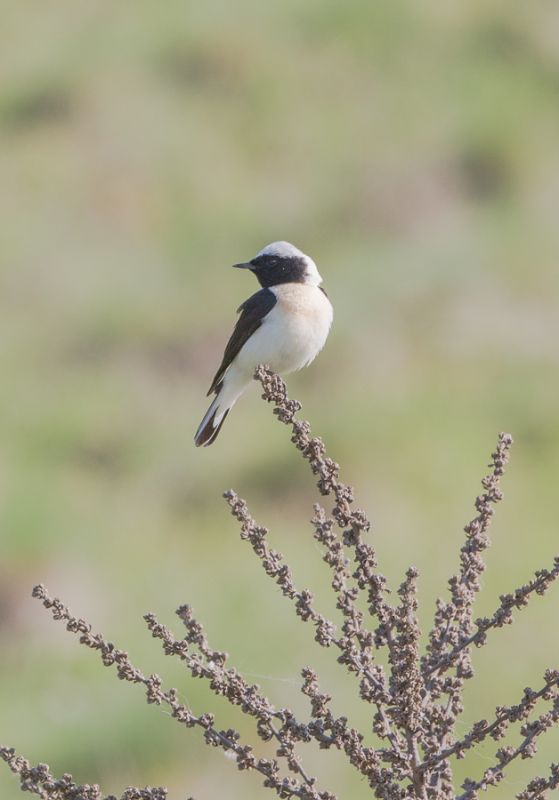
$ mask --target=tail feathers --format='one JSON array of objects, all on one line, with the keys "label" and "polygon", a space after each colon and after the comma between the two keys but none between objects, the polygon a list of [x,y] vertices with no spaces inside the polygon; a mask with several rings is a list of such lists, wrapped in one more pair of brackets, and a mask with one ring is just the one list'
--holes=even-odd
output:
[{"label": "tail feathers", "polygon": [[203,446],[208,446],[214,442],[229,412],[230,408],[225,409],[217,425],[215,420],[219,410],[219,399],[217,396],[210,406],[197,431],[194,439],[196,447]]}]

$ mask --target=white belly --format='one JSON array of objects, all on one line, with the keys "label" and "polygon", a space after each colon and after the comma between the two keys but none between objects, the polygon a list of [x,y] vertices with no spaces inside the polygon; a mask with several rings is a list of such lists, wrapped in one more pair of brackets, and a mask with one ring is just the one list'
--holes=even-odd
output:
[{"label": "white belly", "polygon": [[271,288],[277,298],[277,302],[260,327],[249,339],[237,357],[239,366],[252,372],[258,363],[267,363],[275,372],[284,373],[294,371],[308,365],[322,349],[326,341],[333,317],[332,307],[327,297],[318,287],[301,284],[282,284]]}]

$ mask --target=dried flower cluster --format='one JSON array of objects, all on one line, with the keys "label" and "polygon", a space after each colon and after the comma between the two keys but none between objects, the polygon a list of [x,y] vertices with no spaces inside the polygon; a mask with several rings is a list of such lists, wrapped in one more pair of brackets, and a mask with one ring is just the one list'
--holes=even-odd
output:
[{"label": "dried flower cluster", "polygon": [[[376,554],[368,536],[370,524],[363,511],[354,507],[353,490],[339,480],[339,466],[327,456],[321,438],[311,436],[309,423],[295,418],[301,404],[288,398],[284,381],[262,365],[255,373],[263,388],[263,398],[274,405],[274,415],[291,429],[291,440],[315,474],[321,495],[334,501],[330,510],[316,503],[311,526],[331,575],[330,583],[342,621],[339,627],[316,609],[312,592],[296,586],[290,568],[268,542],[268,531],[253,519],[245,502],[230,490],[223,495],[241,527],[241,538],[249,543],[264,570],[293,604],[296,616],[311,626],[317,644],[335,651],[338,661],[354,678],[359,699],[371,707],[371,730],[361,732],[350,726],[346,717],[335,717],[329,706],[331,697],[321,690],[317,673],[307,666],[301,672],[301,690],[310,702],[309,718],[299,719],[290,708],[275,708],[259,687],[246,681],[227,661],[227,654],[211,648],[203,628],[186,604],[176,611],[187,633],[179,639],[151,613],[145,616],[147,627],[167,655],[178,657],[192,677],[206,680],[211,690],[254,719],[256,735],[264,743],[274,743],[274,757],[258,756],[256,743],[245,742],[235,729],[219,729],[212,713],[197,715],[179,701],[176,689],[164,689],[159,675],[146,676],[134,666],[127,655],[73,614],[57,599],[52,599],[43,586],[36,586],[32,594],[87,647],[98,652],[104,666],[114,667],[119,678],[145,687],[147,703],[165,704],[179,725],[200,729],[207,744],[231,753],[239,769],[256,771],[279,798],[309,800],[337,800],[304,767],[300,746],[313,740],[322,749],[337,748],[368,784],[372,796],[386,800],[477,800],[481,792],[503,780],[507,766],[516,758],[531,758],[536,751],[536,739],[559,722],[559,671],[548,669],[538,689],[526,688],[516,705],[497,707],[492,718],[478,720],[465,735],[456,736],[456,724],[463,711],[464,682],[473,677],[472,648],[486,645],[491,630],[512,623],[514,611],[524,608],[534,595],[543,595],[559,574],[559,556],[550,569],[539,570],[525,585],[502,597],[492,616],[474,619],[473,607],[484,566],[482,555],[489,544],[488,529],[497,503],[502,499],[500,484],[512,442],[509,434],[500,434],[481,493],[475,501],[476,516],[466,525],[458,572],[449,579],[449,599],[439,600],[425,653],[421,653],[417,608],[417,570],[410,566],[391,603],[385,579],[378,570]],[[20,778],[22,788],[48,800],[105,800],[98,786],[76,786],[69,774],[56,781],[43,763],[33,768],[10,748],[0,748],[0,755]],[[453,778],[453,761],[488,739],[500,741],[514,724],[521,735],[517,745],[498,748],[494,761],[479,777],[466,779],[457,791]],[[516,797],[520,800],[539,800],[559,785],[559,764],[551,764],[548,777],[536,777]],[[128,789],[120,800],[165,800],[165,789]],[[378,662],[378,653],[386,648],[388,669]],[[363,744],[371,731],[375,736],[375,747]],[[535,708],[542,702],[546,707],[535,717]]]},{"label": "dried flower cluster", "polygon": [[[114,795],[105,796],[97,785],[77,785],[70,774],[64,774],[61,779],[55,779],[50,772],[48,765],[41,763],[32,768],[26,759],[17,755],[14,749],[0,746],[0,756],[8,765],[12,772],[19,776],[21,790],[30,792],[46,800],[118,800]],[[148,787],[141,789],[130,787],[122,794],[120,800],[167,800],[167,790],[161,787],[156,788]]]}]

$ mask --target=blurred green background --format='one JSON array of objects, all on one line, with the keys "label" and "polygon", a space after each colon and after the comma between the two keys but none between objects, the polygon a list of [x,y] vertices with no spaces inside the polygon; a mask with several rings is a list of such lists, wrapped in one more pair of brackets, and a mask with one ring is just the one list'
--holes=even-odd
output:
[{"label": "blurred green background", "polygon": [[[289,387],[372,517],[381,566],[394,585],[411,562],[421,570],[421,617],[427,629],[435,598],[445,590],[498,430],[510,430],[516,442],[495,524],[480,614],[558,552],[559,402],[559,8],[554,0],[535,2],[297,2],[116,3],[66,1],[3,3],[0,39],[0,739],[34,760],[120,795],[126,785],[166,784],[175,798],[257,798],[268,795],[255,775],[240,774],[223,754],[203,745],[197,732],[181,730],[163,710],[147,706],[139,688],[121,684],[29,598],[32,585],[40,581],[129,653],[145,672],[160,671],[195,711],[215,710],[222,726],[233,724],[253,739],[252,725],[163,657],[140,619],[150,609],[181,633],[172,611],[183,602],[192,603],[214,646],[229,651],[232,662],[263,687],[275,703],[308,712],[298,691],[300,666],[316,666],[324,689],[335,695],[333,710],[367,729],[368,711],[355,702],[355,683],[318,646],[259,568],[219,495],[230,486],[243,495],[292,565],[298,585],[316,587],[320,608],[331,611],[326,571],[308,525],[317,493],[311,476],[254,388],[235,409],[215,446],[196,451],[191,438],[206,407],[205,395],[240,302],[256,289],[253,277],[228,269],[275,239],[287,239],[314,256],[336,310],[328,347],[309,371],[289,377]],[[559,593],[553,590],[475,655],[476,673],[459,731],[503,703],[517,702],[525,685],[539,686],[545,665],[557,666]],[[367,786],[348,771],[342,756],[311,751],[308,768],[342,798],[368,798]],[[510,798],[557,754],[559,735],[548,733],[536,761],[517,764],[493,797]],[[459,765],[458,777],[477,777],[494,760],[488,743]],[[21,797],[16,782],[5,767],[0,768],[0,796],[9,800]]]}]

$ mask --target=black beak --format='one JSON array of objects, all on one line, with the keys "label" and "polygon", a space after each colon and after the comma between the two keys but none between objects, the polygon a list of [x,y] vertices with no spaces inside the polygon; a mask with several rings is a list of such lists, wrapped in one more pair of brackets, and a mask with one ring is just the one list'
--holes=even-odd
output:
[{"label": "black beak", "polygon": [[245,263],[241,263],[235,264],[233,266],[234,268],[245,269],[253,269],[253,266],[251,262],[243,262]]}]

